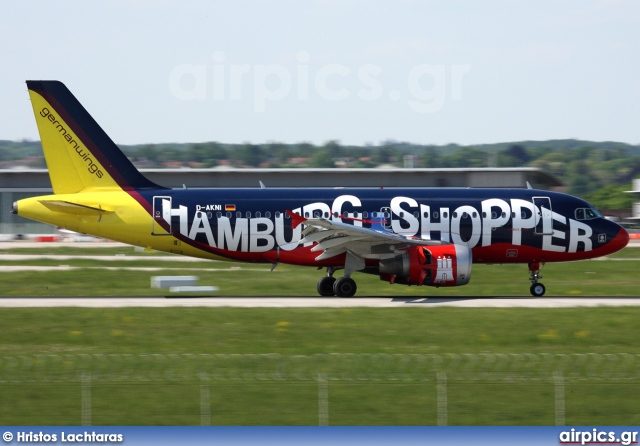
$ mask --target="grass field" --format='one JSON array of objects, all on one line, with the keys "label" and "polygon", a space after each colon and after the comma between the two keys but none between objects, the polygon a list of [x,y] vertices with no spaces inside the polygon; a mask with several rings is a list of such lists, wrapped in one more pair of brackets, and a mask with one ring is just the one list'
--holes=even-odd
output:
[{"label": "grass field", "polygon": [[[222,381],[212,376],[195,379],[148,378],[144,362],[132,362],[127,380],[73,376],[55,380],[55,369],[39,371],[38,379],[29,379],[30,365],[42,358],[58,358],[61,367],[92,355],[238,355],[277,354],[290,357],[324,354],[433,355],[536,354],[583,354],[587,355],[640,354],[640,308],[510,309],[417,308],[379,309],[240,309],[236,308],[100,309],[4,309],[0,314],[0,423],[7,425],[80,424],[86,421],[86,394],[90,392],[90,422],[99,425],[217,424],[222,425],[318,425],[322,394],[327,408],[326,421],[333,425],[437,425],[444,382],[434,373],[413,382],[378,374],[377,363],[371,364],[371,374],[354,378],[326,371],[326,380],[255,378],[243,367],[237,369],[238,381]],[[148,258],[159,254],[133,253],[131,248],[118,248],[108,254],[134,256],[136,261],[42,260],[2,261],[2,265],[65,265],[82,267],[74,270],[3,272],[0,295],[77,295],[82,296],[159,294],[149,288],[149,276],[163,274],[196,274],[202,284],[219,286],[224,295],[314,295],[319,271],[280,265],[272,273],[266,265],[244,265],[221,262],[161,262]],[[446,375],[447,424],[492,425],[555,424],[559,384],[552,368],[532,381],[506,367],[494,377]],[[640,424],[640,376],[591,376],[568,370],[561,382],[566,424]],[[638,295],[640,250],[628,249],[607,260],[548,265],[543,273],[548,292],[554,295]],[[366,275],[358,274],[359,295],[455,296],[528,295],[528,275],[525,266],[475,266],[469,286],[447,289],[392,286]],[[70,255],[106,255],[106,250],[68,251]],[[159,272],[103,268],[159,267]]]},{"label": "grass field", "polygon": [[[80,375],[68,375],[61,381],[55,378],[55,368],[39,371],[37,381],[28,378],[37,359],[56,357],[60,368],[71,362],[85,361],[86,355],[138,355],[142,353],[159,355],[277,354],[290,357],[323,353],[431,355],[506,354],[512,353],[545,354],[640,354],[638,343],[640,309],[628,307],[585,309],[467,309],[445,308],[417,309],[357,309],[341,310],[197,308],[187,309],[8,309],[1,312],[0,374],[0,423],[5,424],[81,424],[82,398],[85,386]],[[201,391],[206,385],[209,424],[289,425],[318,423],[319,383],[305,378],[252,378],[261,368],[236,367],[232,375],[238,380],[196,379],[165,379],[161,369],[155,378],[149,378],[149,364],[134,361],[127,367],[128,379],[107,375],[90,381],[93,424],[201,424]],[[384,361],[372,363],[364,376],[346,376],[328,369],[328,391],[329,424],[417,425],[438,423],[438,383],[435,373],[424,375],[424,379],[408,381],[383,374]],[[553,368],[530,380],[510,370],[514,364],[509,363],[494,376],[474,375],[448,378],[448,424],[484,425],[554,424],[556,395]],[[594,379],[569,369],[576,377],[565,379],[567,424],[639,424],[640,402],[635,396],[640,388],[640,374],[624,377],[601,375]]]},{"label": "grass field", "polygon": [[[163,254],[134,252],[131,247],[111,248],[45,248],[39,249],[15,249],[0,251],[0,254],[46,254],[80,256],[112,256],[115,260],[96,260],[79,257],[66,260],[41,259],[33,260],[0,260],[0,272],[3,266],[40,266],[59,267],[52,271],[15,271],[0,273],[0,296],[145,296],[158,295],[159,290],[150,288],[150,277],[157,275],[199,275],[201,285],[218,286],[221,294],[231,296],[316,296],[315,284],[324,273],[313,268],[279,265],[271,272],[271,265],[204,261],[184,261],[183,257]],[[628,248],[603,260],[548,264],[542,271],[542,282],[547,286],[547,296],[637,296],[639,287],[640,249]],[[409,297],[442,296],[529,296],[529,276],[526,265],[473,265],[471,282],[467,286],[447,288],[410,287],[382,282],[375,276],[358,273],[353,275],[358,285],[358,296],[405,296]],[[176,262],[152,260],[158,256],[173,258]],[[154,268],[150,271],[135,270],[131,268]],[[79,269],[65,269],[72,266]]]}]

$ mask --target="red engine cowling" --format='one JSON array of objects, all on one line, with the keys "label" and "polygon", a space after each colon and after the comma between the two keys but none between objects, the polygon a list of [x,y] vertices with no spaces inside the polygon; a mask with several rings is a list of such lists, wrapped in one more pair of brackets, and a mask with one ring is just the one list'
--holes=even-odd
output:
[{"label": "red engine cowling", "polygon": [[466,284],[470,281],[472,261],[471,251],[467,246],[451,244],[447,245],[423,247],[415,247],[406,249],[402,254],[391,259],[380,260],[379,265],[380,278],[391,283],[401,283],[409,285],[442,286],[457,286]]}]

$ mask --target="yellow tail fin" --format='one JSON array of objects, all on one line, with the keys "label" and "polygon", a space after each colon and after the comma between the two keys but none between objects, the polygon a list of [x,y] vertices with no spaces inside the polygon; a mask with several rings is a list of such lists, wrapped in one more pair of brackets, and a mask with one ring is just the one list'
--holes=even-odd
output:
[{"label": "yellow tail fin", "polygon": [[27,81],[33,108],[53,189],[55,194],[70,194],[88,190],[107,189],[122,189],[127,190],[159,187],[141,175],[117,146],[101,128],[73,95],[63,84],[57,81]]}]

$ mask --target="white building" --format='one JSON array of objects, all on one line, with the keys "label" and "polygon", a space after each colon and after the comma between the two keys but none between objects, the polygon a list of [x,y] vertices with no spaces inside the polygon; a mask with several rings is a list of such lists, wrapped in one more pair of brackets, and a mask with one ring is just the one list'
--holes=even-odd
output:
[{"label": "white building", "polygon": [[632,215],[631,219],[640,220],[640,178],[633,180],[632,185],[632,190],[626,192],[636,194],[636,201],[633,205]]}]

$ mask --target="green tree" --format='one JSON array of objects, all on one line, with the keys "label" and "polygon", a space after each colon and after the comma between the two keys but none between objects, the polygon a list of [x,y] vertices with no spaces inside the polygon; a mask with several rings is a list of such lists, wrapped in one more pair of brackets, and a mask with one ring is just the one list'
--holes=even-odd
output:
[{"label": "green tree", "polygon": [[277,143],[273,142],[268,144],[265,148],[265,154],[267,158],[276,160],[275,162],[279,165],[286,165],[291,155],[288,145],[281,143]]},{"label": "green tree", "polygon": [[531,157],[523,146],[519,145],[512,145],[505,150],[505,154],[511,158],[518,164],[515,165],[521,166],[527,164],[531,159]]},{"label": "green tree", "polygon": [[631,184],[627,184],[625,185],[609,185],[592,192],[585,196],[585,199],[599,209],[618,210],[624,210],[631,209],[635,200],[634,194],[625,193],[625,191],[631,190]]},{"label": "green tree", "polygon": [[486,167],[487,161],[487,154],[483,151],[470,147],[461,147],[456,151],[442,158],[443,163],[442,164],[443,167],[461,168],[470,167]]},{"label": "green tree", "polygon": [[335,168],[335,163],[327,151],[319,150],[312,157],[310,162],[310,166],[316,168]]},{"label": "green tree", "polygon": [[565,153],[557,151],[558,152],[550,152],[532,161],[529,165],[546,171],[557,177],[566,181],[565,175],[566,177],[567,167],[570,159]]},{"label": "green tree", "polygon": [[325,143],[322,149],[328,153],[328,155],[331,159],[335,159],[340,158],[345,156],[345,152],[344,149],[337,140],[330,140]]},{"label": "green tree", "polygon": [[181,152],[174,148],[168,148],[158,152],[157,160],[157,164],[162,164],[179,160],[181,160]]},{"label": "green tree", "polygon": [[142,158],[146,159],[155,165],[159,164],[159,153],[152,144],[146,144],[139,148],[136,153],[136,156]]},{"label": "green tree", "polygon": [[440,167],[441,162],[440,160],[440,156],[436,150],[432,148],[423,151],[418,157],[418,166],[426,168],[435,168]]},{"label": "green tree", "polygon": [[312,154],[316,152],[317,148],[314,144],[303,142],[295,145],[291,152],[291,157],[295,157],[302,158],[310,157]]},{"label": "green tree", "polygon": [[569,166],[566,180],[568,184],[568,192],[573,195],[584,197],[602,187],[602,186],[599,180],[592,170],[589,161],[573,161]]},{"label": "green tree", "polygon": [[188,162],[194,162],[205,163],[212,160],[217,160],[226,159],[228,156],[227,152],[222,145],[216,142],[206,142],[204,143],[199,143],[191,144],[184,152],[182,159]]},{"label": "green tree", "polygon": [[384,145],[375,149],[374,153],[372,154],[372,158],[375,164],[388,164],[397,161],[398,156],[398,152],[394,146],[388,145]]},{"label": "green tree", "polygon": [[240,163],[247,166],[258,167],[266,158],[261,146],[247,143],[242,146],[239,151],[237,159],[241,162]]}]

